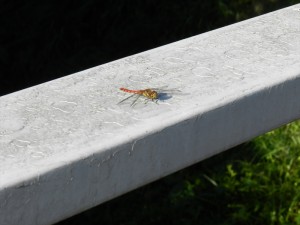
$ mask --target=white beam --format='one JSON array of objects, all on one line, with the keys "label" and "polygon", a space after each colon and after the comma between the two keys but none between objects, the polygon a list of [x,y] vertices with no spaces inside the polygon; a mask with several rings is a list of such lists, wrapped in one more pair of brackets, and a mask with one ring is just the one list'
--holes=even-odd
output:
[{"label": "white beam", "polygon": [[[300,4],[281,10],[138,54],[1,97],[0,106],[0,224],[7,225],[40,225],[53,223],[80,212],[223,151],[279,126],[299,118],[300,108]],[[158,103],[139,101],[131,108],[130,103],[116,104],[128,95],[119,91],[120,87],[138,89],[167,86],[166,90],[177,89],[168,96],[161,96]]]}]

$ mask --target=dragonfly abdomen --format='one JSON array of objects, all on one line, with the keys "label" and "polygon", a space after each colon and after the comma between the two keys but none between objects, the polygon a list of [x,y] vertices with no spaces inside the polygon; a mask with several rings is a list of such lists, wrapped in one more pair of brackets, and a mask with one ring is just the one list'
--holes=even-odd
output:
[{"label": "dragonfly abdomen", "polygon": [[128,93],[138,94],[142,94],[141,91],[142,90],[132,90],[124,88],[121,87],[120,90]]}]

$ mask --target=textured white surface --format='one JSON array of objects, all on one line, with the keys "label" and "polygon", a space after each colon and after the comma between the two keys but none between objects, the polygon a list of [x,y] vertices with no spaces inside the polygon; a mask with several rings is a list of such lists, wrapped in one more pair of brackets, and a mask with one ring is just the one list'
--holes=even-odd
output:
[{"label": "textured white surface", "polygon": [[[300,111],[300,4],[272,13],[138,54],[1,97],[0,106],[0,225],[17,225],[50,224],[91,207],[128,191],[225,150],[299,117]],[[117,102],[129,95],[118,91],[119,87],[138,89],[163,86],[181,91],[159,101],[158,103],[138,101],[135,107],[130,107],[130,103],[118,105]]]}]

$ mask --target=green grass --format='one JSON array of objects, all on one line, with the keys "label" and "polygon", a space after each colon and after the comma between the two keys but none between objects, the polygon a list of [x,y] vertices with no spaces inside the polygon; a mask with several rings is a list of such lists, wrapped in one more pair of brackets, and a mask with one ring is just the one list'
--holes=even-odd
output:
[{"label": "green grass", "polygon": [[227,224],[300,224],[300,164],[300,122],[295,122],[259,137],[253,140],[249,145],[249,158],[240,160],[235,159],[230,163],[227,162],[225,172],[219,172],[214,174],[214,179],[218,181],[220,187],[226,194],[221,196],[226,200],[226,209],[228,212],[227,218],[223,221],[229,220]]},{"label": "green grass", "polygon": [[182,224],[231,225],[240,224],[263,225],[268,224],[277,225],[300,224],[300,121],[287,125],[261,136],[248,143],[239,146],[151,184],[134,191],[60,223],[60,225],[75,224],[114,224],[133,225]]}]

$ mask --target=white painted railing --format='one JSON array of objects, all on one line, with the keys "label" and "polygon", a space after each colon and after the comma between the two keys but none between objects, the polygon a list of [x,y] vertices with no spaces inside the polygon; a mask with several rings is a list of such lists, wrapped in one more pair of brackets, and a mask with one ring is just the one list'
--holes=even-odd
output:
[{"label": "white painted railing", "polygon": [[[237,145],[265,132],[296,119],[300,117],[300,4],[252,19],[122,59],[24,90],[0,97],[0,225],[16,225],[51,224],[108,200]],[[167,86],[166,90],[177,90],[167,95],[161,95],[157,103],[139,99],[133,107],[126,101],[122,104],[116,104],[128,95],[119,91],[119,87],[138,89]]]}]

